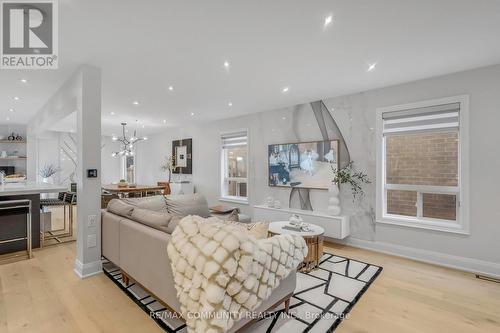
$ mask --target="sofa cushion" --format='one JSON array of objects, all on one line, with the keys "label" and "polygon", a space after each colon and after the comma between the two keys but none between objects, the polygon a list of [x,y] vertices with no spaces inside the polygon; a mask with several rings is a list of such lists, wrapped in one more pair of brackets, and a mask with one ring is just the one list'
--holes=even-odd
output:
[{"label": "sofa cushion", "polygon": [[167,232],[170,221],[171,223],[172,215],[165,211],[161,212],[162,211],[156,211],[138,208],[135,208],[132,212],[130,219],[158,230],[165,232]]},{"label": "sofa cushion", "polygon": [[157,196],[153,196],[141,198],[125,198],[121,200],[126,203],[134,206],[138,208],[156,211],[166,210],[166,206],[165,197],[162,195],[155,195]]},{"label": "sofa cushion", "polygon": [[172,234],[175,229],[178,225],[182,217],[174,215],[168,225],[166,229],[166,231],[168,234]]},{"label": "sofa cushion", "polygon": [[117,215],[129,218],[133,211],[135,207],[119,199],[113,199],[108,203],[107,210],[107,211]]},{"label": "sofa cushion", "polygon": [[169,195],[165,197],[166,201],[167,207],[168,212],[174,215],[184,217],[190,215],[195,215],[200,216],[205,218],[210,216],[210,212],[205,197],[199,194],[190,194],[186,195]]}]

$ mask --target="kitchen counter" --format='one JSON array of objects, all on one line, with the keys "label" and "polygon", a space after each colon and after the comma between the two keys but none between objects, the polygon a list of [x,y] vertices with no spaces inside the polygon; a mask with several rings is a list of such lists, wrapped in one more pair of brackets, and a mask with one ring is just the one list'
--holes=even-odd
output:
[{"label": "kitchen counter", "polygon": [[66,191],[69,189],[65,186],[57,185],[52,185],[44,183],[26,182],[22,182],[20,183],[7,183],[0,185],[0,196],[26,195],[32,194],[49,193],[54,193]]},{"label": "kitchen counter", "polygon": [[[31,204],[31,222],[32,248],[36,248],[40,247],[40,193],[51,193],[64,192],[68,190],[67,186],[53,185],[43,183],[23,182],[21,183],[7,183],[0,186],[0,202],[3,202],[15,200],[30,200]],[[21,240],[12,242],[5,243],[6,240],[13,239],[19,239],[26,236],[27,230],[27,225],[26,220],[28,215],[15,209],[0,210],[0,254],[4,254],[27,250],[27,244],[25,240]]]}]

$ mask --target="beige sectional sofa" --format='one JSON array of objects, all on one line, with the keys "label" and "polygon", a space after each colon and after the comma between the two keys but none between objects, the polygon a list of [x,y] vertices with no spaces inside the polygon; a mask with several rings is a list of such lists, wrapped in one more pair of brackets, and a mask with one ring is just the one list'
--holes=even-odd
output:
[{"label": "beige sectional sofa", "polygon": [[[102,211],[102,255],[121,269],[123,274],[141,285],[157,297],[162,303],[175,312],[180,313],[180,304],[176,296],[171,265],[167,252],[167,246],[171,238],[171,234],[183,216],[194,215],[205,217],[210,215],[206,201],[200,194],[195,195],[173,196],[158,196],[134,199],[115,199],[110,202],[107,209]],[[270,297],[258,308],[256,312],[264,312],[288,300],[292,295],[296,285],[296,273],[293,272],[274,290]],[[235,332],[252,323],[251,318],[245,318],[236,323],[229,332]]]}]

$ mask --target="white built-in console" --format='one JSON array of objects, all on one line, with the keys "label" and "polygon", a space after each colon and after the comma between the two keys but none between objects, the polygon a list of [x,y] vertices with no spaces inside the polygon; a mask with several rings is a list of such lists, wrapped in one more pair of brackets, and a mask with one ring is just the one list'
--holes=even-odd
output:
[{"label": "white built-in console", "polygon": [[350,235],[349,220],[349,216],[331,216],[324,212],[313,211],[284,208],[272,208],[265,205],[256,205],[254,208],[254,221],[287,221],[293,214],[297,214],[302,218],[304,222],[314,224],[320,226],[326,230],[324,236],[330,238],[343,239]]}]

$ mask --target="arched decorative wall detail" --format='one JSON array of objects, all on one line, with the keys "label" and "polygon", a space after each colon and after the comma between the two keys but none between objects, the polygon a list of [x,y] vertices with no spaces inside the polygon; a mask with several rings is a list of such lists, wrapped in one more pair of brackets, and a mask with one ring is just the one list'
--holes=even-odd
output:
[{"label": "arched decorative wall detail", "polygon": [[[310,104],[314,114],[323,139],[326,143],[334,139],[339,139],[339,167],[343,167],[350,162],[350,153],[345,141],[344,137],[331,113],[322,100],[311,102]],[[310,198],[310,189],[302,188],[292,188],[290,193],[289,202],[289,207],[294,207],[297,203],[300,205],[300,209],[305,210],[313,210]],[[298,130],[294,127],[294,131],[297,135]]]}]

